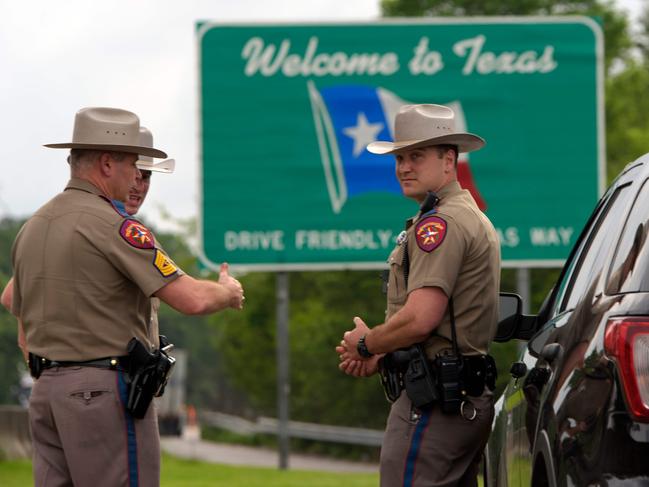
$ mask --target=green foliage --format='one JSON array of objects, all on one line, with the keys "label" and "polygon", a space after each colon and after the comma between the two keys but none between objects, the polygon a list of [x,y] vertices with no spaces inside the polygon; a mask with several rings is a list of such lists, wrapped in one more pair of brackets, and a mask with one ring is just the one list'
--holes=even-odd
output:
[{"label": "green foliage", "polygon": [[4,284],[12,274],[11,253],[11,249],[16,235],[24,222],[24,220],[19,220],[8,218],[0,219],[0,278],[4,288]]},{"label": "green foliage", "polygon": [[2,479],[2,487],[21,487],[33,485],[32,468],[32,463],[28,460],[13,460],[11,461],[0,461],[0,479]]},{"label": "green foliage", "polygon": [[[6,404],[17,403],[16,391],[21,373],[25,371],[20,351],[17,345],[17,321],[4,307],[0,306],[0,368],[3,372],[0,376],[0,404]],[[14,238],[22,225],[23,221],[6,218],[0,221],[0,291],[4,288],[12,274],[10,254]]]},{"label": "green foliage", "polygon": [[646,114],[649,113],[649,99],[646,95],[649,84],[649,63],[643,64],[636,62],[630,62],[624,70],[608,78],[606,84],[607,103],[606,120],[607,128],[608,178],[610,183],[627,164],[645,153],[649,152],[649,119]]},{"label": "green foliage", "polygon": [[[321,273],[290,273],[290,355],[291,419],[334,424],[383,428],[388,408],[376,378],[357,379],[346,376],[338,370],[338,359],[334,349],[345,331],[353,327],[352,318],[358,314],[371,325],[383,322],[385,305],[377,272],[325,272]],[[260,414],[275,415],[276,407],[276,319],[275,276],[271,274],[250,274],[241,279],[248,298],[244,312],[213,316],[212,320],[220,330],[216,343],[226,370],[236,386],[246,393],[252,404]]]}]

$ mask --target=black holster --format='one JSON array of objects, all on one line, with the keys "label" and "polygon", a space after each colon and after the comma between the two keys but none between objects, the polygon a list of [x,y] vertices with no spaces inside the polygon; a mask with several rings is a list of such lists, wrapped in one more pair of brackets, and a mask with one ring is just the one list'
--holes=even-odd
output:
[{"label": "black holster", "polygon": [[386,353],[379,361],[379,373],[385,396],[387,400],[391,403],[395,402],[399,397],[404,388],[403,377],[404,369],[402,365],[396,362],[394,353]]},{"label": "black holster", "polygon": [[486,385],[491,391],[495,388],[496,372],[495,362],[491,356],[459,356],[453,353],[440,353],[432,362],[428,359],[422,344],[416,344],[407,349],[399,350],[385,355],[381,361],[379,370],[386,397],[393,403],[404,389],[415,407],[420,408],[437,403],[443,412],[449,414],[459,414],[462,402],[469,396],[481,396]]},{"label": "black holster", "polygon": [[431,404],[438,399],[438,392],[436,386],[435,375],[426,356],[424,348],[420,343],[407,349],[402,349],[385,355],[381,361],[379,370],[386,398],[391,402],[395,402],[404,389],[415,407],[421,407]]},{"label": "black holster", "polygon": [[149,352],[145,346],[136,338],[132,338],[128,344],[127,349],[130,359],[130,364],[128,376],[128,397],[126,407],[134,418],[143,418],[153,398],[161,396],[173,369],[176,360],[166,353],[173,347],[164,336],[160,336],[160,349]]},{"label": "black holster", "polygon": [[44,369],[44,362],[42,358],[30,352],[28,355],[28,365],[31,375],[34,379],[38,379]]},{"label": "black holster", "polygon": [[407,367],[404,376],[404,387],[408,396],[415,407],[420,408],[431,404],[439,399],[439,393],[436,382],[435,372],[431,366],[426,355],[424,347],[419,344],[410,347],[405,353],[401,352],[396,353],[403,353],[403,358],[408,360]]}]

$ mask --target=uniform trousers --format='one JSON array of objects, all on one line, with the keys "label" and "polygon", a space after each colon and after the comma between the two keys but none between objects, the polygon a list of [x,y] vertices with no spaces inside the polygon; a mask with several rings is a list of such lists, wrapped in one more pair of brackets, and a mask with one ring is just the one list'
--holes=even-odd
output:
[{"label": "uniform trousers", "polygon": [[438,405],[420,409],[415,409],[404,390],[392,406],[387,422],[380,459],[380,487],[476,487],[478,470],[483,450],[489,436],[494,413],[493,393],[486,388],[482,396],[468,398],[471,404],[465,403],[464,415],[443,413]]},{"label": "uniform trousers", "polygon": [[39,487],[89,486],[94,487],[131,487],[158,486],[160,479],[160,444],[155,406],[151,404],[144,418],[135,420],[125,409],[126,391],[123,372],[92,367],[56,367],[44,370],[41,376],[35,381],[29,405],[29,414],[34,450],[33,464],[34,486]]}]

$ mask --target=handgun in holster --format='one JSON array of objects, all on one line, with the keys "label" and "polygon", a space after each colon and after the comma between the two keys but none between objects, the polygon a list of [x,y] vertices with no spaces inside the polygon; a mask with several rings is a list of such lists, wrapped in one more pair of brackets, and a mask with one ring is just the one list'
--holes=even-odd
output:
[{"label": "handgun in holster", "polygon": [[385,354],[379,361],[379,373],[385,396],[390,403],[394,403],[399,397],[404,388],[403,379],[404,370],[402,365],[396,363],[394,352]]},{"label": "handgun in holster", "polygon": [[135,337],[129,341],[127,348],[130,361],[129,370],[129,390],[126,408],[134,418],[143,418],[153,398],[161,396],[173,369],[176,359],[167,354],[173,347],[164,336],[160,336],[160,348],[151,352]]}]

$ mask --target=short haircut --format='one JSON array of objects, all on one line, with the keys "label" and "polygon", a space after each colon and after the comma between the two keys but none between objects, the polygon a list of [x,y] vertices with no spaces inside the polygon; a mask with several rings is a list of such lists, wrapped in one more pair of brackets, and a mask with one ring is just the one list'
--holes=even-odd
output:
[{"label": "short haircut", "polygon": [[111,157],[117,162],[121,162],[124,160],[128,153],[125,152],[96,149],[71,149],[68,159],[68,163],[69,163],[73,172],[79,171],[84,166],[89,166],[99,159],[102,153],[109,153]]},{"label": "short haircut", "polygon": [[441,144],[435,145],[430,147],[437,149],[438,157],[443,157],[446,152],[450,150],[454,150],[454,165],[457,170],[458,159],[459,153],[457,145],[451,144]]},{"label": "short haircut", "polygon": [[85,165],[90,165],[98,159],[103,152],[99,150],[89,149],[71,149],[70,154],[68,161],[73,171],[79,169]]}]

